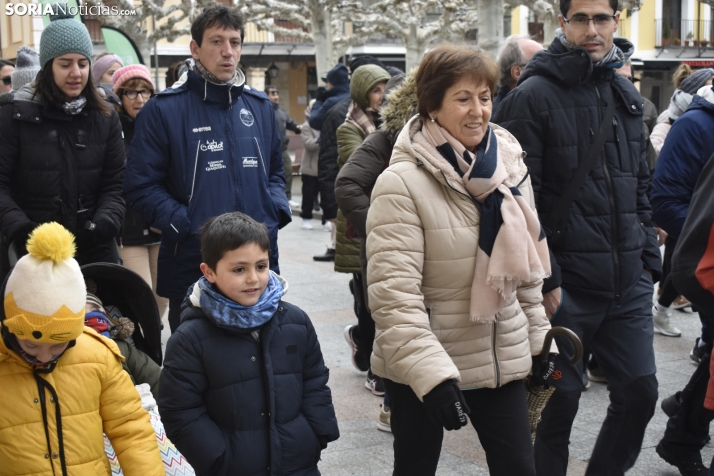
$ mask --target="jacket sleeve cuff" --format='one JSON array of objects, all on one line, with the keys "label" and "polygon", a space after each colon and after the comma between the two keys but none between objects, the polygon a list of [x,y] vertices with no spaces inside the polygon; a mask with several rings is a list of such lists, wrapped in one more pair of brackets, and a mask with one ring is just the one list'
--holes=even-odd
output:
[{"label": "jacket sleeve cuff", "polygon": [[549,252],[551,268],[551,275],[543,280],[542,293],[544,295],[553,290],[561,286],[562,282],[562,277],[561,270],[551,249],[549,247]]}]

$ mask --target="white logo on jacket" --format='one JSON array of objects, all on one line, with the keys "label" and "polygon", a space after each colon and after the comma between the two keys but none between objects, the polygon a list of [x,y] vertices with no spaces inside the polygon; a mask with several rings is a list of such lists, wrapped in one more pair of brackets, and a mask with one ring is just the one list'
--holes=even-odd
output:
[{"label": "white logo on jacket", "polygon": [[223,151],[223,141],[219,142],[218,142],[214,140],[207,142],[206,144],[202,144],[200,147],[202,151],[209,151],[214,152]]},{"label": "white logo on jacket", "polygon": [[193,128],[193,132],[196,133],[200,132],[211,131],[211,127],[210,126],[207,126],[203,127]]},{"label": "white logo on jacket", "polygon": [[243,157],[243,167],[245,168],[258,167],[258,162],[257,157]]},{"label": "white logo on jacket", "polygon": [[206,167],[206,172],[222,169],[227,169],[226,165],[223,164],[223,160],[220,160],[216,161],[208,161],[208,167]]},{"label": "white logo on jacket", "polygon": [[248,110],[244,108],[243,107],[240,111],[239,115],[242,122],[245,126],[249,127],[253,125],[255,121],[253,114]]}]

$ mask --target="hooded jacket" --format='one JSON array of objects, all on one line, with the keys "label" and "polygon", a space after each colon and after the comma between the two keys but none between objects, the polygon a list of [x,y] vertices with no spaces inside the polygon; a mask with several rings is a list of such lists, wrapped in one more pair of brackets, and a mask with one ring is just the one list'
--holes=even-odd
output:
[{"label": "hooded jacket", "polygon": [[336,218],[338,209],[334,193],[335,181],[339,171],[338,160],[338,148],[336,134],[338,127],[344,123],[352,99],[348,95],[329,110],[325,117],[320,133],[318,163],[318,177],[320,192],[320,204],[323,211],[323,219],[330,220]]},{"label": "hooded jacket", "polygon": [[377,179],[389,164],[393,147],[399,133],[410,118],[417,114],[416,87],[415,74],[408,74],[401,83],[392,89],[390,83],[398,77],[392,78],[385,89],[386,104],[382,107],[380,114],[383,120],[379,130],[371,134],[357,147],[339,173],[335,184],[335,193],[339,206],[347,221],[351,223],[361,239],[360,256],[360,263],[363,276],[367,276],[366,239],[366,224],[372,190]]},{"label": "hooded jacket", "polygon": [[329,111],[340,102],[350,96],[350,83],[343,83],[345,84],[338,85],[326,91],[321,101],[319,100],[314,103],[309,120],[310,126],[316,130],[321,131],[325,120]]},{"label": "hooded jacket", "polygon": [[86,221],[104,221],[116,230],[120,227],[125,209],[121,191],[124,174],[125,155],[120,122],[117,112],[112,109],[108,117],[86,107],[78,115],[70,116],[53,103],[42,103],[32,86],[28,85],[3,99],[7,101],[0,106],[0,121],[4,125],[0,129],[0,229],[4,235],[12,237],[19,230],[33,222],[38,224],[53,221],[60,223],[78,238],[77,260],[82,262],[82,256],[91,253],[95,238],[84,239],[88,233],[84,228]]},{"label": "hooded jacket", "polygon": [[[358,236],[348,236],[348,223],[342,212],[338,210],[336,228],[336,244],[335,271],[349,273],[362,273],[359,257],[360,253],[360,241]],[[382,68],[375,65],[365,65],[358,68],[351,79],[350,96],[355,106],[360,108],[364,113],[369,107],[368,94],[378,83],[387,81],[392,77]],[[338,165],[341,169],[357,147],[364,141],[366,134],[360,127],[353,123],[346,121],[337,128]]]},{"label": "hooded jacket", "polygon": [[[199,475],[233,476],[318,476],[317,466],[322,446],[340,437],[328,384],[329,370],[325,367],[315,331],[308,316],[296,306],[280,300],[276,313],[262,327],[248,329],[217,319],[218,309],[201,309],[201,290],[197,282],[189,291],[182,313],[182,324],[168,341],[164,366],[160,380],[159,409],[167,435]],[[288,284],[280,278],[285,293]]]},{"label": "hooded jacket", "polygon": [[[601,124],[608,101],[616,101],[615,117],[608,128],[604,155],[588,176],[569,209],[562,246],[551,248],[557,262],[552,262],[553,275],[558,276],[558,265],[562,274],[562,286],[567,289],[618,302],[622,294],[639,280],[644,268],[651,271],[656,282],[661,274],[661,259],[655,231],[650,217],[651,209],[646,195],[649,179],[643,118],[643,103],[640,94],[625,77],[605,68],[594,68],[589,54],[580,48],[569,52],[559,41],[553,41],[547,51],[538,52],[527,65],[514,90],[504,98],[493,121],[508,129],[516,138],[527,154],[525,161],[530,169],[538,212],[543,224],[585,158]],[[628,41],[617,37],[614,43],[628,53],[633,47]],[[551,280],[544,292],[558,286]]]},{"label": "hooded jacket", "polygon": [[[68,476],[84,476],[111,475],[110,465],[104,450],[103,431],[107,435],[117,454],[125,476],[164,476],[164,467],[148,413],[141,407],[141,400],[128,375],[122,368],[122,356],[114,342],[85,327],[84,333],[76,340],[76,344],[65,351],[52,371],[34,376],[32,366],[5,345],[4,339],[0,338],[0,463],[0,476],[62,476],[61,453],[63,448]],[[56,398],[48,388],[39,394],[36,378],[40,378],[56,392]],[[47,409],[44,419],[42,407]],[[58,411],[61,416],[58,426]]]},{"label": "hooded jacket", "polygon": [[188,71],[186,80],[160,93],[145,105],[137,118],[135,134],[127,164],[124,192],[130,207],[143,213],[149,224],[162,232],[158,263],[157,295],[174,299],[183,299],[187,288],[201,277],[199,266],[201,262],[199,231],[208,218],[232,211],[240,211],[267,225],[270,238],[270,267],[279,273],[277,238],[278,230],[291,221],[291,215],[285,192],[281,146],[274,111],[266,95],[245,85],[243,77],[231,88],[210,83],[192,71]]},{"label": "hooded jacket", "polygon": [[[389,168],[380,175],[373,190],[367,220],[368,291],[370,308],[376,325],[376,334],[371,361],[371,372],[398,383],[408,384],[420,400],[443,380],[456,379],[462,389],[493,388],[524,378],[530,372],[533,355],[539,354],[550,325],[542,305],[541,280],[522,284],[507,300],[512,303],[504,307],[493,323],[478,323],[470,320],[471,287],[473,282],[478,244],[480,213],[452,165],[430,144],[413,140],[422,126],[421,117],[413,117],[403,128],[394,147]],[[508,131],[492,124],[499,144],[498,150],[511,182],[518,185],[524,198],[533,206],[533,193],[518,143]]]},{"label": "hooded jacket", "polygon": [[[696,185],[702,170],[714,150],[714,104],[703,97],[696,95],[688,108],[673,124],[661,151],[652,183],[651,199],[653,210],[652,217],[655,223],[675,239],[679,237],[689,210],[689,205]],[[710,97],[714,102],[714,90],[710,89]]]}]

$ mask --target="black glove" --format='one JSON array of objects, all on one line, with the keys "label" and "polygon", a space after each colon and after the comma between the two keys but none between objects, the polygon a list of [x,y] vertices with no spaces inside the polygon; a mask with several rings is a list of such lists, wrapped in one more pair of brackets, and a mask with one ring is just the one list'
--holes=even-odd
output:
[{"label": "black glove", "polygon": [[107,241],[116,237],[119,233],[119,227],[113,222],[107,218],[100,217],[96,220],[95,224],[94,231],[99,241]]},{"label": "black glove", "polygon": [[323,101],[324,99],[325,94],[327,91],[327,89],[325,87],[321,86],[317,88],[316,93],[316,101]]},{"label": "black glove", "polygon": [[28,253],[26,248],[29,236],[34,229],[38,226],[38,223],[29,221],[18,228],[12,236],[13,247],[18,259]]},{"label": "black glove", "polygon": [[542,386],[545,388],[550,388],[550,381],[555,370],[555,366],[556,354],[550,352],[547,362],[543,363],[540,355],[533,358],[531,381],[531,386]]},{"label": "black glove", "polygon": [[457,430],[466,425],[468,421],[466,415],[471,413],[467,405],[461,391],[454,380],[446,380],[435,387],[429,393],[425,395],[423,400],[429,415],[434,422],[442,426],[448,431]]}]

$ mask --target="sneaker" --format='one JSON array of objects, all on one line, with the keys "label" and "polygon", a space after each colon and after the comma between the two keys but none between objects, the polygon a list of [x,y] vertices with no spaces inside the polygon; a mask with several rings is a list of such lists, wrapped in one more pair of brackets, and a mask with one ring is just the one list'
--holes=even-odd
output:
[{"label": "sneaker", "polygon": [[706,354],[706,345],[702,346],[699,345],[700,341],[700,337],[697,337],[695,343],[694,347],[690,353],[690,359],[699,364]]},{"label": "sneaker", "polygon": [[382,404],[380,404],[380,411],[377,426],[377,430],[385,432],[391,432],[391,425],[390,421],[391,417],[391,413],[390,409]]},{"label": "sneaker", "polygon": [[380,376],[375,375],[370,371],[368,371],[367,379],[365,383],[365,387],[371,391],[374,395],[382,397],[385,393],[385,389],[383,380]]},{"label": "sneaker", "polygon": [[299,209],[301,208],[301,204],[295,201],[291,200],[289,200],[289,205],[291,208],[292,209]]},{"label": "sneaker", "polygon": [[354,330],[358,327],[354,325],[347,325],[343,332],[344,337],[351,349],[351,359],[354,366],[361,371],[368,371],[370,367],[369,355],[364,355],[360,350],[357,343],[354,338]]},{"label": "sneaker", "polygon": [[657,310],[656,306],[653,306],[654,331],[665,336],[677,337],[681,336],[681,331],[675,327],[671,325],[669,316],[666,311],[661,311]]},{"label": "sneaker", "polygon": [[681,397],[681,390],[661,401],[661,408],[665,414],[669,417],[671,417],[678,413],[680,409],[682,404]]},{"label": "sneaker", "polygon": [[311,230],[313,229],[312,220],[310,219],[304,218],[302,224],[302,228]]},{"label": "sneaker", "polygon": [[590,381],[601,383],[607,383],[607,380],[603,373],[601,368],[599,367],[589,368],[587,371],[587,376]]},{"label": "sneaker", "polygon": [[322,227],[323,231],[330,232],[332,231],[332,222],[328,221],[322,225]]},{"label": "sneaker", "polygon": [[678,296],[674,301],[672,304],[672,308],[678,310],[682,310],[686,308],[691,307],[691,303],[686,297],[682,296]]},{"label": "sneaker", "polygon": [[313,260],[316,261],[327,262],[336,260],[335,259],[335,249],[329,247],[324,255],[317,255],[313,256]]},{"label": "sneaker", "polygon": [[656,448],[657,454],[666,462],[678,468],[682,476],[707,476],[709,469],[705,467],[702,462],[701,455],[698,451],[685,452],[677,452],[675,448],[668,447],[664,441],[660,441]]}]

